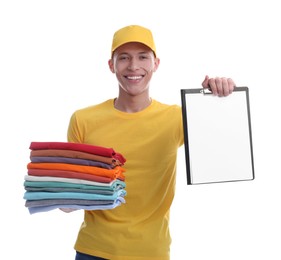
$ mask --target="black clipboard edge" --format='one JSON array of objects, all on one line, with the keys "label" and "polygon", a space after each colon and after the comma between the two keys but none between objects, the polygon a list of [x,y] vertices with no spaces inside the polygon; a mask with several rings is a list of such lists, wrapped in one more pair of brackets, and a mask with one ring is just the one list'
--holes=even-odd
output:
[{"label": "black clipboard edge", "polygon": [[180,89],[181,93],[182,109],[182,114],[184,138],[185,157],[186,165],[187,182],[188,186],[192,184],[191,179],[190,165],[189,152],[189,143],[187,127],[184,126],[187,126],[187,122],[186,103],[186,93],[198,93],[199,89]]},{"label": "black clipboard edge", "polygon": [[[218,182],[194,183],[192,181],[190,162],[189,156],[189,143],[187,127],[187,122],[186,103],[186,99],[185,95],[188,94],[196,94],[200,93],[203,95],[205,94],[203,90],[203,88],[187,89],[181,89],[181,96],[183,121],[184,135],[184,139],[185,155],[186,165],[187,183],[188,185],[207,184],[213,183],[232,182],[244,181],[253,180],[255,179],[254,158],[253,151],[252,130],[251,121],[250,105],[249,92],[249,88],[246,86],[241,86],[239,87],[235,87],[233,91],[235,92],[238,91],[245,91],[246,95],[248,120],[249,128],[250,145],[251,151],[251,155],[252,173],[253,179],[241,180],[224,181]],[[206,94],[212,94],[212,92],[210,92]]]}]

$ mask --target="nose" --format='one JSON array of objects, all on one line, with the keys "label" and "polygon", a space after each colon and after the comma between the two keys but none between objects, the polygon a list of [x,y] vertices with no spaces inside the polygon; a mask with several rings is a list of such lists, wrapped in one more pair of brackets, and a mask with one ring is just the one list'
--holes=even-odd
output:
[{"label": "nose", "polygon": [[137,60],[134,58],[133,57],[130,61],[130,62],[128,66],[128,70],[130,70],[134,71],[138,69],[139,67]]}]

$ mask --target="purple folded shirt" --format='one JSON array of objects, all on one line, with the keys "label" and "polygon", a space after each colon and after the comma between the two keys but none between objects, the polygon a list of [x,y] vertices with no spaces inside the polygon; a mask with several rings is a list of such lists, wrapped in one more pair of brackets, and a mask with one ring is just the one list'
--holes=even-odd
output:
[{"label": "purple folded shirt", "polygon": [[60,157],[47,156],[45,157],[30,157],[31,162],[38,163],[48,162],[53,163],[65,163],[81,165],[94,166],[103,168],[108,169],[112,169],[112,166],[108,164],[102,162],[85,159],[74,158]]}]

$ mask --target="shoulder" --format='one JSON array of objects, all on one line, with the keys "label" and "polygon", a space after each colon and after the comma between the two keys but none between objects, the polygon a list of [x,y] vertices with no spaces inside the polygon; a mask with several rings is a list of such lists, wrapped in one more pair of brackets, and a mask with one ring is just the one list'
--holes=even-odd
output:
[{"label": "shoulder", "polygon": [[87,123],[85,122],[93,121],[93,119],[97,120],[100,118],[101,118],[112,109],[113,105],[113,99],[109,99],[101,103],[93,105],[78,109],[72,113],[71,118],[71,122],[73,123],[75,122],[81,124],[82,122]]},{"label": "shoulder", "polygon": [[153,100],[154,107],[159,110],[162,110],[167,112],[176,113],[181,113],[181,107],[179,105],[175,104],[168,104],[160,102],[156,100]]},{"label": "shoulder", "polygon": [[155,119],[154,121],[159,124],[157,126],[161,125],[163,129],[168,129],[170,137],[174,137],[178,145],[179,146],[183,144],[183,130],[182,113],[182,109],[180,105],[174,104],[172,105],[159,102],[154,100],[155,105],[156,109],[159,113],[156,113]]},{"label": "shoulder", "polygon": [[153,100],[153,113],[155,117],[159,118],[159,120],[165,121],[170,124],[173,123],[176,125],[179,123],[181,124],[182,118],[182,110],[180,106],[176,104],[168,104]]},{"label": "shoulder", "polygon": [[99,112],[102,113],[105,111],[107,111],[111,109],[109,108],[113,108],[113,99],[110,99],[98,104],[92,105],[82,108],[76,110],[73,114],[76,116],[83,117],[92,116],[93,112],[96,116]]},{"label": "shoulder", "polygon": [[79,109],[74,112],[76,113],[87,113],[92,111],[96,111],[102,109],[106,109],[110,107],[113,107],[113,99],[108,99],[110,100],[107,100],[103,102],[98,104],[92,105],[82,108]]}]

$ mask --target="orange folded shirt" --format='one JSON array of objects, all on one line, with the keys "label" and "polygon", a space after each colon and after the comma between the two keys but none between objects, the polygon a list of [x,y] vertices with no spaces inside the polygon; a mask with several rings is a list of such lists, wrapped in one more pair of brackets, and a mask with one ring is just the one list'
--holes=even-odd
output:
[{"label": "orange folded shirt", "polygon": [[97,182],[108,183],[109,183],[114,180],[108,177],[102,176],[98,176],[93,174],[89,174],[78,172],[69,171],[63,170],[58,170],[50,169],[52,170],[44,169],[28,169],[28,175],[32,176],[49,177],[58,177],[72,179],[79,179]]},{"label": "orange folded shirt", "polygon": [[62,170],[78,172],[97,175],[98,176],[103,176],[108,177],[112,179],[116,179],[125,180],[125,174],[124,176],[125,169],[120,166],[117,166],[113,169],[106,169],[99,167],[73,164],[59,163],[33,163],[31,162],[27,164],[27,169],[45,169]]}]

